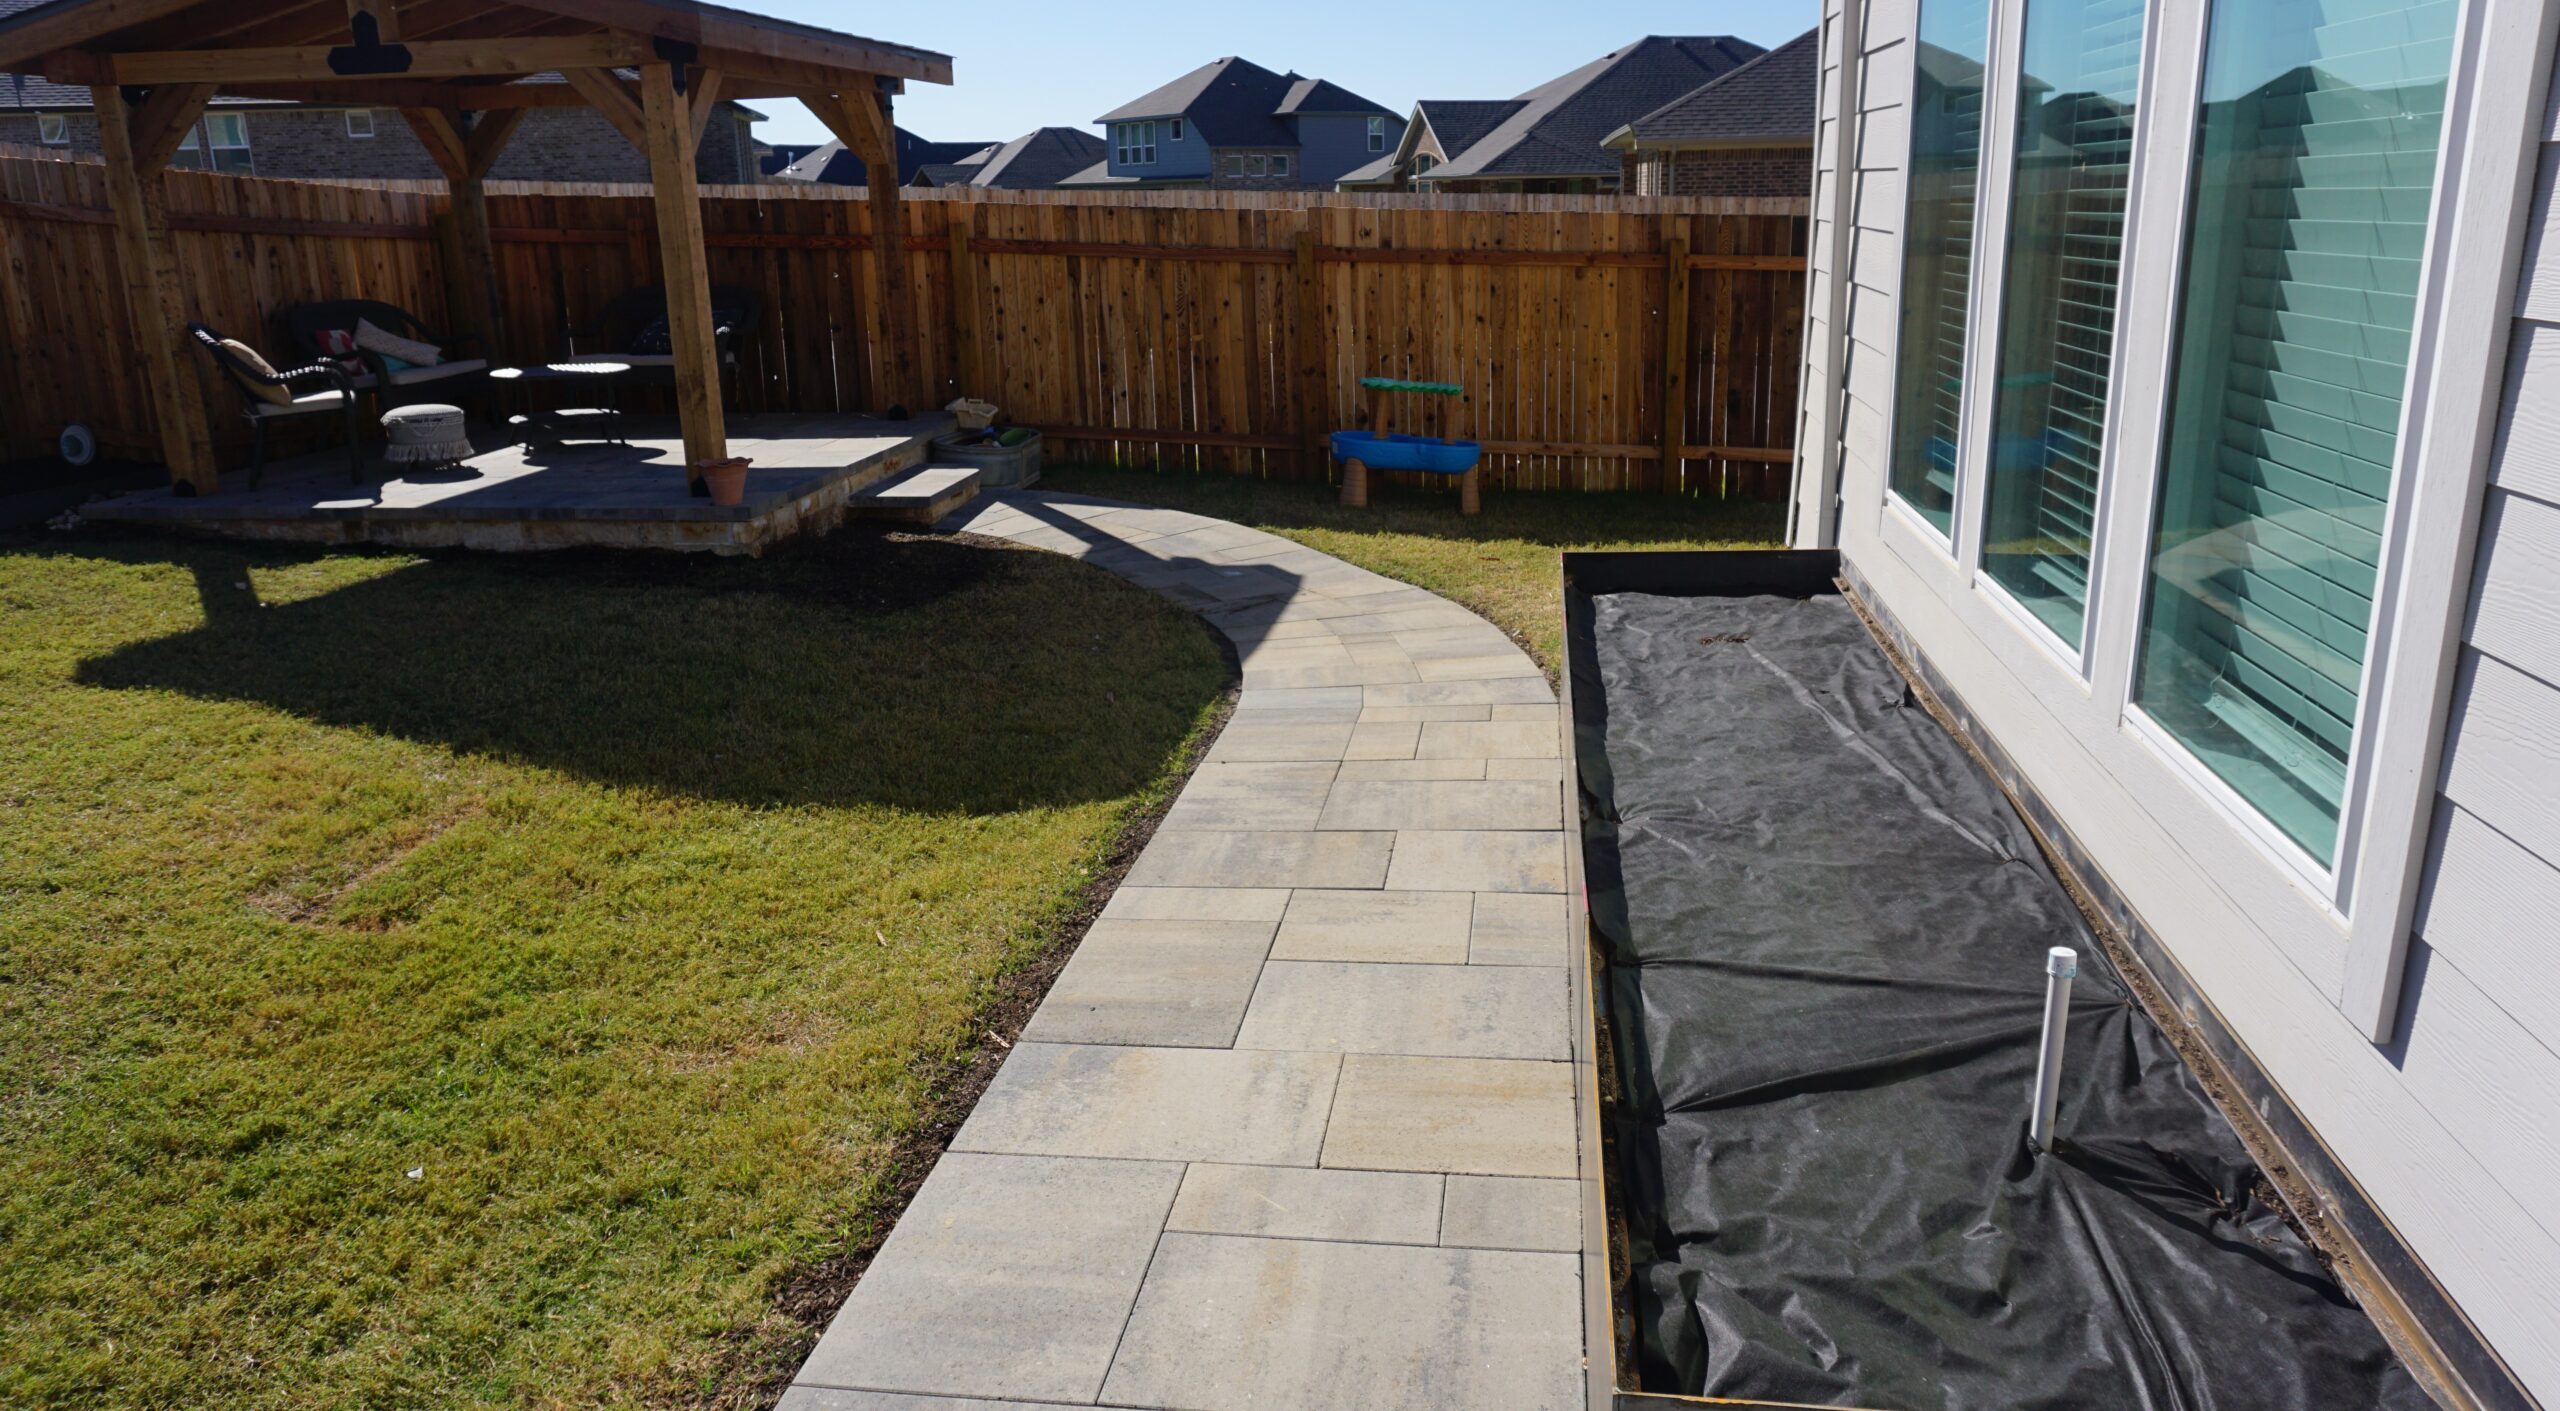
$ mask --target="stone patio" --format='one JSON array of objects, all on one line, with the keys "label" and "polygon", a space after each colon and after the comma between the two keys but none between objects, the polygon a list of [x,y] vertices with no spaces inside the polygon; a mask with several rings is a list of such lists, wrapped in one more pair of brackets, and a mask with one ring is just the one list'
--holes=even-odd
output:
[{"label": "stone patio", "polygon": [[1033,492],[975,505],[945,525],[1077,556],[1193,606],[1235,642],[1245,673],[1237,711],[785,1396],[782,1411],[968,1411],[1084,1405],[1227,1411],[1559,1411],[1584,1404],[1576,1133],[1569,1046],[1564,812],[1555,704],[1541,672],[1498,630],[1456,605],[1280,538],[1199,515]]}]

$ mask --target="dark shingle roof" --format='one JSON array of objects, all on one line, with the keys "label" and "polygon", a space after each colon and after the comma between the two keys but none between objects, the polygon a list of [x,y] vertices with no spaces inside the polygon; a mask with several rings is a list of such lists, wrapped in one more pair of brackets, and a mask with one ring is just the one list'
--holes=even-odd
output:
[{"label": "dark shingle roof", "polygon": [[1297,76],[1278,74],[1240,58],[1228,57],[1207,64],[1095,120],[1105,124],[1122,120],[1182,116],[1213,146],[1295,146],[1295,140],[1275,116]]},{"label": "dark shingle roof", "polygon": [[1077,128],[1044,127],[1007,142],[987,155],[969,184],[1002,189],[1048,189],[1102,161],[1108,148],[1101,138]]},{"label": "dark shingle roof", "polygon": [[1347,90],[1327,80],[1300,78],[1290,84],[1276,111],[1279,115],[1314,114],[1394,115],[1391,110]]},{"label": "dark shingle roof", "polygon": [[1615,175],[1620,165],[1616,154],[1602,147],[1603,140],[1635,118],[1663,106],[1765,52],[1759,46],[1732,36],[1648,36],[1518,96],[1517,107],[1476,141],[1429,173],[1429,180],[1518,176]]},{"label": "dark shingle roof", "polygon": [[[852,186],[867,184],[867,166],[839,141],[831,141],[815,149],[777,174],[784,179]],[[989,142],[934,142],[925,140],[901,127],[895,130],[900,185],[911,181],[918,170],[927,165],[955,163],[996,145]]]},{"label": "dark shingle roof", "polygon": [[1715,144],[1757,141],[1809,141],[1814,134],[1819,76],[1819,30],[1811,30],[1720,76],[1668,104],[1638,118],[1612,138],[1613,146],[1630,139],[1637,146]]},{"label": "dark shingle roof", "polygon": [[1463,153],[1522,107],[1521,99],[1499,100],[1422,100],[1416,104],[1416,113],[1428,126],[1440,145],[1444,156],[1452,157]]}]

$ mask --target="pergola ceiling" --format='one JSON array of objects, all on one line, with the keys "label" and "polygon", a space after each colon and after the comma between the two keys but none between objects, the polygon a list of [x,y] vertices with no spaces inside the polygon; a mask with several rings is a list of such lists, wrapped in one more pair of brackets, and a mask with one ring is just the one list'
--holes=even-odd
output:
[{"label": "pergola ceiling", "polygon": [[[886,81],[893,91],[906,81],[951,82],[949,56],[687,0],[290,0],[271,5],[244,5],[238,0],[53,0],[0,21],[0,71],[39,73],[58,82],[134,86],[211,81],[225,94],[416,107],[481,108],[577,105],[584,101],[568,84],[517,81],[570,68],[622,67],[656,60],[721,70],[726,98],[794,97]],[[360,53],[354,48],[356,13],[381,13],[386,49]]]}]

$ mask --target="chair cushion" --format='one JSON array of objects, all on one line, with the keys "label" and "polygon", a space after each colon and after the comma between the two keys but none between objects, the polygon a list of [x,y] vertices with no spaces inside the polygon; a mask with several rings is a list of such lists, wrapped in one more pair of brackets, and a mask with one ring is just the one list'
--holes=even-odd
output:
[{"label": "chair cushion", "polygon": [[250,406],[249,413],[254,418],[283,418],[323,412],[343,410],[349,399],[349,394],[333,389],[290,398],[288,403],[259,402]]},{"label": "chair cushion", "polygon": [[403,387],[482,372],[487,368],[487,360],[474,358],[442,362],[429,366],[418,366],[389,371],[387,379],[390,386]]},{"label": "chair cushion", "polygon": [[[220,341],[224,349],[258,375],[271,380],[277,377],[276,370],[256,351],[237,339],[227,338]],[[279,382],[250,382],[245,383],[246,390],[263,402],[277,406],[289,406],[294,400],[293,392]]]},{"label": "chair cushion", "polygon": [[355,346],[390,359],[396,359],[421,368],[439,364],[443,359],[442,350],[435,345],[395,335],[365,320],[359,320],[355,332]]}]

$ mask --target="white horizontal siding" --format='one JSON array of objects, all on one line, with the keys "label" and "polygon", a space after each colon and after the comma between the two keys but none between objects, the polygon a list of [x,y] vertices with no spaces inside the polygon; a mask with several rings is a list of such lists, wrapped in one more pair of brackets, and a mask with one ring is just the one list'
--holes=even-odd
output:
[{"label": "white horizontal siding", "polygon": [[[1911,0],[1870,0],[1863,47],[1871,61],[1858,87],[1846,322],[1829,376],[1843,392],[1841,547],[1990,734],[2002,743],[2434,1276],[2535,1394],[2560,1408],[2560,963],[2560,676],[2560,194],[2560,146],[2546,153],[2516,302],[2517,325],[2459,677],[2399,1036],[2379,1049],[2337,1010],[2346,930],[2276,869],[2234,866],[2232,829],[2117,717],[2085,709],[2089,696],[1984,610],[1966,573],[1877,507],[1883,505],[1909,140]],[[2188,5],[2156,6],[2168,92],[2191,93],[2201,29]],[[2151,336],[2117,351],[2134,416],[2157,414],[2168,351]],[[2160,272],[2127,296],[2164,301],[2176,276],[2173,258],[2143,264]]]}]

